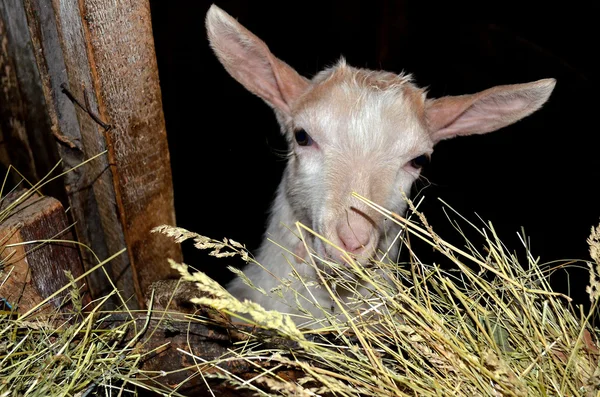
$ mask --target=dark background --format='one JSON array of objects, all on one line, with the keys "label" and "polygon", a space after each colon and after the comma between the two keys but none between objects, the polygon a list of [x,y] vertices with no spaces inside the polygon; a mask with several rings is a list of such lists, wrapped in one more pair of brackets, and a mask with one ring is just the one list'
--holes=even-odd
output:
[{"label": "dark background", "polygon": [[[442,211],[438,196],[470,220],[478,222],[476,214],[486,221],[490,220],[510,251],[524,252],[516,234],[523,228],[530,238],[533,255],[545,261],[589,258],[586,240],[593,225],[599,224],[599,139],[597,90],[598,8],[593,2],[566,2],[559,8],[547,2],[481,2],[474,4],[447,2],[438,4],[426,1],[307,1],[274,2],[229,0],[215,2],[268,44],[272,52],[308,78],[343,55],[352,66],[411,72],[419,85],[429,87],[430,97],[471,93],[499,84],[522,83],[552,76],[559,81],[549,102],[537,113],[514,125],[495,133],[444,141],[437,146],[430,166],[423,172],[431,184],[420,193],[426,197],[422,209],[442,237],[461,243]],[[285,149],[272,110],[227,74],[210,50],[205,34],[204,17],[212,1],[151,0],[154,33],[169,141],[174,183],[178,225],[214,238],[230,237],[256,249],[263,235],[267,211],[285,164],[277,152]],[[230,277],[224,266],[234,262],[210,258],[184,245],[185,261],[222,282]],[[575,269],[553,276],[558,289],[570,291],[577,301],[584,301],[587,272]]]}]

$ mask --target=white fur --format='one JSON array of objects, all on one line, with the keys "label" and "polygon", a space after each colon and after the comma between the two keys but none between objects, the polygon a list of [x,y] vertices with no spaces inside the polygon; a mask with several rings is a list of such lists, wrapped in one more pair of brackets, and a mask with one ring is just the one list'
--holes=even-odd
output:
[{"label": "white fur", "polygon": [[[290,156],[270,214],[266,236],[255,258],[267,269],[251,264],[245,271],[246,276],[257,286],[266,290],[263,294],[247,286],[237,277],[228,286],[229,291],[239,298],[247,298],[268,308],[299,315],[295,291],[307,298],[298,302],[316,318],[322,318],[331,310],[332,302],[303,244],[296,235],[296,221],[302,223],[363,261],[387,253],[390,258],[395,259],[398,248],[389,246],[399,231],[398,227],[352,196],[352,192],[356,192],[389,209],[401,214],[407,209],[401,192],[408,194],[420,171],[411,165],[411,160],[423,154],[430,155],[437,141],[455,136],[489,132],[513,123],[539,109],[548,98],[555,84],[552,78],[531,83],[495,87],[476,94],[428,100],[424,91],[413,84],[410,76],[350,67],[342,60],[336,65],[319,73],[310,81],[299,75],[290,67],[272,54],[264,43],[218,7],[212,6],[206,17],[207,30],[212,48],[229,73],[249,90],[263,99],[273,108],[290,148]],[[305,233],[309,247],[320,257],[343,263],[340,251]],[[304,129],[316,143],[304,147],[295,142],[294,131]],[[291,281],[291,289],[283,288],[284,302],[271,292],[284,278]],[[332,266],[318,262],[327,283]],[[309,286],[292,276],[292,267]],[[298,259],[277,245],[303,257]]]}]

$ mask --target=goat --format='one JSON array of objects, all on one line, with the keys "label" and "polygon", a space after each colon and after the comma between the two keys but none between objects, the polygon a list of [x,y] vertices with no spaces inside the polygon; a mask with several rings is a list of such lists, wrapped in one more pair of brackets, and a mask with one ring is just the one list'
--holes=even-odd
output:
[{"label": "goat", "polygon": [[[488,133],[509,125],[535,112],[547,101],[555,85],[555,79],[544,79],[524,84],[496,86],[475,94],[443,97],[436,99],[427,98],[425,91],[414,84],[410,75],[355,68],[347,65],[343,58],[337,64],[318,73],[310,80],[300,75],[291,67],[271,53],[265,43],[217,6],[212,5],[206,16],[207,33],[212,49],[229,74],[251,92],[264,100],[274,111],[290,149],[290,155],[270,213],[266,233],[276,244],[264,239],[255,258],[263,267],[251,263],[244,273],[262,292],[249,287],[238,276],[226,287],[235,297],[249,299],[267,308],[299,315],[303,312],[295,307],[295,294],[286,288],[282,292],[286,301],[276,299],[273,289],[292,272],[291,265],[296,257],[295,271],[303,279],[292,282],[291,287],[312,301],[302,306],[316,318],[321,318],[333,307],[330,294],[322,285],[323,275],[333,274],[327,261],[313,267],[303,241],[291,230],[300,221],[333,244],[326,244],[319,238],[308,236],[309,247],[321,258],[328,258],[343,266],[345,257],[335,246],[358,258],[370,258],[383,251],[393,258],[398,252],[397,245],[389,246],[401,228],[351,195],[356,192],[402,215],[408,206],[401,192],[407,193],[439,141],[459,136]],[[291,254],[286,256],[279,245],[288,248]]]}]

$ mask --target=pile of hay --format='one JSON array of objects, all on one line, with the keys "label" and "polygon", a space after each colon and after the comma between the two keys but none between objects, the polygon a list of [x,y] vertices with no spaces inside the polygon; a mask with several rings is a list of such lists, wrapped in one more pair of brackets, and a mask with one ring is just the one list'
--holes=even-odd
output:
[{"label": "pile of hay", "polygon": [[[195,356],[189,368],[196,369],[202,378],[218,378],[258,395],[311,396],[327,395],[342,396],[600,396],[598,333],[589,323],[597,305],[600,274],[600,227],[593,228],[589,241],[591,257],[588,291],[591,303],[589,312],[574,308],[568,297],[552,291],[549,282],[550,272],[527,251],[527,263],[521,263],[502,243],[491,225],[474,229],[486,242],[480,248],[466,238],[463,248],[452,245],[436,234],[412,203],[413,220],[402,218],[360,198],[404,227],[401,238],[410,258],[407,264],[376,262],[367,267],[353,261],[349,270],[354,277],[370,282],[370,294],[356,297],[356,306],[342,304],[331,288],[332,300],[347,316],[332,317],[319,329],[309,331],[298,328],[288,315],[266,310],[251,302],[240,302],[202,272],[190,272],[186,265],[171,262],[184,279],[196,283],[203,297],[194,299],[195,304],[208,306],[260,328],[271,329],[271,333],[253,332],[251,328],[237,329],[244,336],[219,358],[211,360]],[[146,380],[155,375],[140,370],[140,363],[155,351],[140,350],[141,337],[148,329],[139,328],[139,316],[129,311],[123,298],[122,321],[107,328],[102,320],[116,312],[102,312],[103,297],[88,308],[84,307],[75,280],[71,280],[68,299],[70,311],[40,311],[50,298],[27,313],[18,313],[6,302],[0,302],[0,396],[58,396],[119,395],[142,388],[164,395],[182,395],[156,381],[151,388]],[[226,258],[237,254],[249,262],[255,261],[243,245],[232,240],[215,240],[178,228],[163,226],[154,230],[172,236],[178,243],[191,238],[199,249],[208,249],[211,255]],[[419,261],[419,254],[412,252],[410,240],[416,238],[424,241],[441,253],[448,263],[444,267]],[[250,376],[242,377],[227,370],[232,362],[240,362],[254,369]],[[10,261],[0,262],[0,299],[3,281],[10,277]],[[327,284],[352,289],[346,276]],[[285,343],[273,347],[273,332]],[[298,375],[283,377],[280,370],[289,370]],[[301,237],[311,230],[297,225]],[[100,271],[104,263],[100,262],[93,270]],[[189,316],[189,321],[199,321],[199,317]],[[0,251],[8,247],[0,240]],[[272,335],[267,342],[263,335]]]},{"label": "pile of hay", "polygon": [[[151,387],[139,381],[154,376],[139,370],[140,362],[154,351],[147,350],[139,354],[139,338],[146,330],[139,327],[136,322],[136,313],[127,309],[126,301],[114,286],[110,293],[87,306],[83,302],[78,282],[93,271],[103,271],[103,266],[125,250],[119,252],[104,261],[98,260],[98,264],[77,279],[67,272],[70,283],[25,312],[19,307],[20,297],[15,297],[12,291],[6,291],[7,280],[12,276],[13,264],[21,260],[15,253],[14,245],[24,245],[27,251],[36,249],[47,243],[68,243],[61,240],[35,241],[10,244],[11,230],[0,236],[0,396],[77,396],[122,395],[140,389],[166,393],[172,389],[158,385]],[[0,187],[0,225],[13,214],[17,205],[39,190],[45,184],[63,175],[51,177],[53,170],[37,184],[31,184],[17,171],[10,167]],[[115,311],[103,311],[104,303],[112,296],[118,296],[123,308]],[[22,184],[30,188],[8,204],[3,201],[16,191]],[[21,182],[9,189],[7,182],[10,171],[18,173]],[[105,319],[119,315],[120,321],[111,321],[108,328]]]},{"label": "pile of hay", "polygon": [[[339,302],[332,292],[332,298],[348,315],[342,319],[331,317],[327,327],[311,333],[298,329],[287,315],[266,310],[250,302],[240,302],[201,272],[190,273],[186,265],[171,263],[185,279],[196,282],[201,292],[212,297],[194,299],[196,303],[210,306],[259,327],[269,328],[293,342],[278,349],[265,349],[259,333],[250,333],[226,357],[206,364],[218,370],[222,363],[238,360],[255,364],[255,375],[248,380],[223,370],[217,375],[240,388],[252,390],[259,395],[314,396],[320,395],[353,396],[587,396],[600,395],[598,332],[589,323],[597,304],[600,267],[600,227],[593,229],[589,241],[591,255],[596,265],[589,264],[590,276],[588,291],[592,304],[589,312],[574,308],[569,297],[552,291],[549,282],[550,273],[527,252],[528,263],[520,263],[514,254],[509,253],[490,225],[478,230],[487,243],[479,248],[466,240],[463,248],[453,246],[435,233],[424,216],[411,205],[416,220],[407,220],[361,198],[403,226],[405,248],[410,250],[409,238],[419,238],[438,250],[458,271],[443,271],[439,266],[421,262],[413,252],[409,266],[380,262],[368,268],[352,263],[354,275],[372,284],[371,295],[357,298],[357,303],[368,302],[370,312],[377,311],[377,316],[368,317]],[[230,240],[217,241],[179,228],[161,227],[156,230],[171,236],[179,242],[192,238],[198,248],[211,250],[210,254],[220,257],[240,255],[249,262],[255,261],[240,243]],[[273,367],[299,371],[304,375],[290,380],[274,373]],[[261,363],[269,363],[269,369],[261,370]],[[299,224],[299,230],[309,230]]]}]

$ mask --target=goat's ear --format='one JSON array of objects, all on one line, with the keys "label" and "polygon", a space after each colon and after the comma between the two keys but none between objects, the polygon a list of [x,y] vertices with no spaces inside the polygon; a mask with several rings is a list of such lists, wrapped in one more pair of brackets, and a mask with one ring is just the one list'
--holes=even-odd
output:
[{"label": "goat's ear", "polygon": [[555,79],[545,79],[524,84],[497,86],[475,94],[458,96],[449,96],[426,101],[426,117],[428,126],[434,142],[462,135],[481,134],[491,132],[511,124],[531,114],[540,108],[548,99],[556,83]]},{"label": "goat's ear", "polygon": [[243,85],[250,91],[260,97],[275,109],[289,115],[291,105],[309,86],[308,80],[301,76],[292,68],[284,62],[276,58],[269,50],[266,44],[225,12],[213,4],[206,15],[206,25],[208,37],[212,48],[218,58],[230,75]]}]

